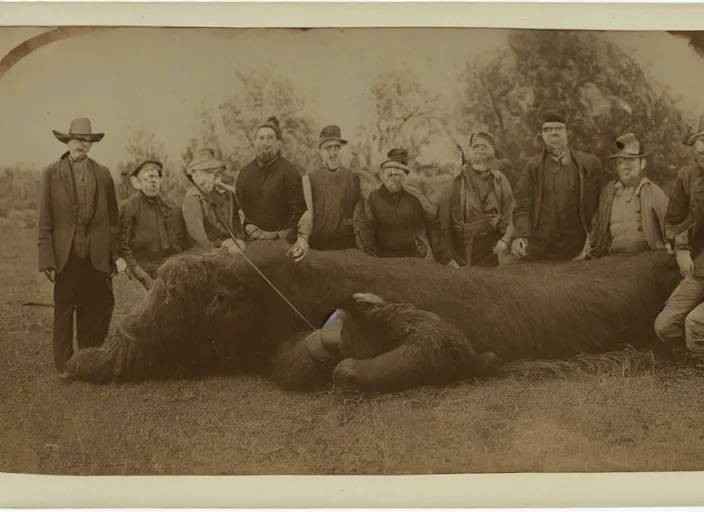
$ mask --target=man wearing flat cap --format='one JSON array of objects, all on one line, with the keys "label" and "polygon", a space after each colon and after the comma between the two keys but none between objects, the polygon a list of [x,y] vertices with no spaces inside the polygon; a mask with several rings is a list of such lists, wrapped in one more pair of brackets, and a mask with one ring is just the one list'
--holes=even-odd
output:
[{"label": "man wearing flat cap", "polygon": [[615,163],[618,178],[607,183],[600,197],[600,204],[592,224],[592,229],[582,253],[578,259],[597,258],[613,253],[633,253],[666,248],[665,229],[665,216],[668,205],[668,198],[662,189],[643,174],[646,166],[646,153],[641,142],[634,133],[629,133],[616,138],[616,151],[607,158]]},{"label": "man wearing flat cap", "polygon": [[320,133],[319,148],[322,166],[303,176],[303,188],[307,209],[303,217],[310,220],[311,232],[309,242],[311,247],[318,250],[342,250],[356,247],[352,223],[355,209],[362,197],[360,176],[341,164],[340,153],[347,142],[342,136],[339,126],[331,125],[323,128]]},{"label": "man wearing flat cap", "polygon": [[541,119],[541,134],[544,147],[541,153],[530,158],[516,181],[514,192],[516,203],[514,214],[515,231],[511,251],[516,258],[528,261],[569,261],[578,257],[584,248],[594,215],[597,209],[604,184],[603,168],[599,159],[594,155],[575,150],[569,146],[566,118],[557,112],[547,112]]},{"label": "man wearing flat cap", "polygon": [[424,201],[404,186],[404,179],[410,172],[407,149],[397,148],[388,152],[386,161],[381,164],[382,176],[382,184],[370,193],[368,198],[360,202],[355,211],[354,228],[358,248],[368,254],[379,257],[393,257],[432,258],[426,230],[427,223],[433,221],[436,215],[436,209],[430,205],[424,206]]},{"label": "man wearing flat cap", "polygon": [[68,134],[53,130],[54,136],[69,149],[54,163],[45,168],[41,174],[38,227],[38,267],[54,285],[54,301],[53,346],[55,367],[59,373],[64,374],[64,365],[73,353],[74,317],[75,311],[77,346],[82,348],[101,345],[108,333],[114,308],[112,277],[126,269],[126,264],[121,255],[119,237],[119,210],[114,182],[109,170],[87,156],[93,144],[102,140],[105,134],[92,132],[91,121],[85,117],[71,121]]},{"label": "man wearing flat cap", "polygon": [[182,244],[184,232],[183,220],[180,208],[175,208],[160,195],[163,167],[162,162],[148,159],[137,165],[129,174],[130,183],[137,191],[120,206],[120,236],[122,253],[130,271],[146,289],[150,289],[158,267],[168,258],[182,251]]},{"label": "man wearing flat cap", "polygon": [[282,134],[278,119],[273,115],[257,128],[254,137],[254,142],[256,153],[255,159],[242,168],[238,175],[235,188],[238,202],[244,216],[244,227],[248,242],[284,239],[294,244],[298,257],[302,257],[308,248],[307,233],[299,224],[304,213],[307,209],[302,184],[302,172],[281,154]]},{"label": "man wearing flat cap", "polygon": [[439,262],[455,268],[470,266],[499,266],[499,256],[508,253],[514,228],[512,218],[515,202],[509,181],[497,164],[495,137],[486,131],[477,131],[470,136],[470,160],[462,166],[461,172],[444,187],[439,204],[440,241]]},{"label": "man wearing flat cap", "polygon": [[222,248],[235,253],[245,249],[245,235],[241,225],[238,205],[233,188],[222,181],[222,175],[226,168],[225,163],[215,156],[214,152],[207,147],[196,151],[185,172],[190,183],[183,200],[181,207],[186,236],[186,248],[194,248],[201,251],[209,251]]},{"label": "man wearing flat cap", "polygon": [[668,300],[664,308],[655,321],[656,332],[665,345],[676,351],[684,351],[700,365],[704,357],[704,249],[704,179],[704,114],[699,119],[698,126],[686,141],[686,145],[692,148],[693,162],[680,170],[675,179],[665,219],[665,229],[668,240],[673,242],[677,260],[683,279]]}]

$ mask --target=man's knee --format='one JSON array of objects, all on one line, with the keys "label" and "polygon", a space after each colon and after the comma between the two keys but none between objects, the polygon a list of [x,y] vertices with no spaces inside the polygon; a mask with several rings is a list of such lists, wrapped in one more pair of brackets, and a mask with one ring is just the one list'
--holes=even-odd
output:
[{"label": "man's knee", "polygon": [[700,308],[697,308],[686,316],[685,321],[686,343],[689,351],[699,353],[704,353],[704,309]]},{"label": "man's knee", "polygon": [[654,329],[659,339],[664,342],[668,341],[670,339],[678,337],[683,334],[683,327],[681,323],[680,315],[673,315],[666,307],[657,316],[654,323]]}]

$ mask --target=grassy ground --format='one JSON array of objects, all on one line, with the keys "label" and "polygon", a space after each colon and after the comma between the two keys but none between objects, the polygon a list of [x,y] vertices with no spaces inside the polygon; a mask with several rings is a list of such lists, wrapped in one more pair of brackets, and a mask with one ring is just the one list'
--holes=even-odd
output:
[{"label": "grassy ground", "polygon": [[[704,408],[703,377],[686,368],[656,364],[644,354],[601,359],[595,368],[565,373],[571,367],[535,367],[480,384],[469,383],[445,389],[427,389],[387,396],[364,396],[333,391],[315,394],[282,392],[266,379],[238,378],[103,387],[59,381],[53,369],[50,342],[52,309],[21,304],[25,302],[51,302],[51,286],[36,273],[34,231],[1,231],[0,291],[0,471],[71,475],[200,474],[387,474],[487,472],[704,470]],[[116,279],[117,321],[127,306],[144,292],[121,276]]]}]

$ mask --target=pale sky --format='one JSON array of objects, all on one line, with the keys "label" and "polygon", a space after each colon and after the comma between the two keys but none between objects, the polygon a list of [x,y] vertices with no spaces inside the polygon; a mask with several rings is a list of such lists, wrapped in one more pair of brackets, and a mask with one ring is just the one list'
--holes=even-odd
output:
[{"label": "pale sky", "polygon": [[[94,130],[107,133],[103,141],[93,147],[91,156],[113,169],[125,156],[124,146],[131,129],[142,128],[154,133],[172,158],[177,160],[193,133],[195,110],[204,102],[215,105],[233,92],[235,70],[272,67],[286,76],[307,99],[307,110],[321,125],[333,123],[341,125],[345,137],[352,138],[354,129],[365,120],[361,100],[375,75],[389,66],[409,67],[426,87],[447,97],[455,93],[453,76],[478,54],[504,47],[507,31],[495,29],[329,29],[312,31],[205,29],[163,29],[123,28],[59,41],[39,50],[22,60],[0,80],[0,153],[3,166],[22,164],[42,167],[54,161],[65,149],[51,134],[51,129],[67,130],[71,118],[87,116],[92,120]],[[636,58],[655,79],[671,86],[674,93],[683,97],[683,106],[693,117],[704,104],[704,63],[684,42],[664,33],[620,32],[606,36]],[[1,28],[0,49],[3,55],[16,45],[45,29]]]}]

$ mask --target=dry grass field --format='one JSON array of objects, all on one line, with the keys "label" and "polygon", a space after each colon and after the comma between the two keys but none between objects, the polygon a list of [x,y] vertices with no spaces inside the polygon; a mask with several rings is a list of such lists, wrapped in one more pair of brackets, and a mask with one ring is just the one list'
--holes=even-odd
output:
[{"label": "dry grass field", "polygon": [[[463,384],[443,389],[424,389],[384,396],[344,394],[334,390],[313,394],[282,392],[266,379],[228,378],[118,386],[97,386],[59,381],[53,369],[50,342],[52,309],[48,307],[22,305],[27,302],[51,302],[51,287],[35,272],[35,231],[4,228],[1,234],[0,291],[0,471],[68,475],[157,475],[316,474],[412,474],[484,472],[560,472],[704,470],[704,377],[689,368],[656,363],[646,354],[622,354],[567,372],[573,365],[534,367],[523,373],[518,370],[489,382]],[[144,292],[122,275],[115,280],[117,307],[115,322]]]}]

